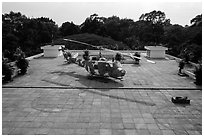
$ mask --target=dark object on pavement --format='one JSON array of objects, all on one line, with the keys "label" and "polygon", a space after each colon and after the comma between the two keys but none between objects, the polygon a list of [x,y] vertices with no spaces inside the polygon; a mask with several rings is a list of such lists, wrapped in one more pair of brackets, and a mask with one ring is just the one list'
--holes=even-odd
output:
[{"label": "dark object on pavement", "polygon": [[172,97],[171,99],[173,103],[178,104],[190,104],[190,99],[189,101],[188,97]]}]

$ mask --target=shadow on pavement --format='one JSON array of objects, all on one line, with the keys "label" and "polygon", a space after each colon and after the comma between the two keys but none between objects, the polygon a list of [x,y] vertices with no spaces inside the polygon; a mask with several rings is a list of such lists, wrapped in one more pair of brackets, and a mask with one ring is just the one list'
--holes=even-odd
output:
[{"label": "shadow on pavement", "polygon": [[84,90],[86,91],[94,94],[98,94],[99,95],[108,97],[114,99],[118,99],[127,101],[131,102],[135,102],[141,104],[149,106],[153,106],[157,105],[154,103],[143,101],[132,99],[127,98],[113,95],[102,93],[104,92],[100,92],[89,90]]},{"label": "shadow on pavement", "polygon": [[[52,72],[48,72],[51,74],[56,74],[60,76],[65,76],[67,75],[71,77],[77,78],[77,80],[76,81],[80,83],[86,87],[97,88],[97,89],[101,87],[101,90],[110,90],[106,87],[114,88],[117,88],[125,86],[123,84],[113,80],[114,79],[111,79],[107,77],[91,77],[88,75],[82,75],[78,74],[74,71],[70,72],[58,71],[54,71]],[[44,81],[63,86],[70,86],[65,84],[62,83],[62,84],[58,82],[47,80],[42,80]],[[104,87],[102,86],[98,87],[99,85],[94,82],[90,82],[93,81],[99,82],[104,84],[102,85],[106,84],[108,85]]]}]

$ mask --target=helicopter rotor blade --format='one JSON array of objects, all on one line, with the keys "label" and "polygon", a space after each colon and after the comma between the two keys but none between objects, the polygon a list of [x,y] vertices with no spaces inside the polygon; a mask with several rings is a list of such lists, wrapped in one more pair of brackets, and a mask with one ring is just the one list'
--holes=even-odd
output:
[{"label": "helicopter rotor blade", "polygon": [[[120,51],[116,51],[105,48],[103,48],[100,46],[96,46],[86,43],[74,40],[68,39],[63,39],[63,40],[72,42],[81,44],[94,47],[95,48],[102,50],[104,50],[116,53]],[[141,60],[142,58],[135,56],[130,53],[129,54],[120,52],[122,55],[127,56],[133,59],[134,61],[134,59],[138,59]],[[155,64],[156,62],[146,59],[146,61],[151,63]]]},{"label": "helicopter rotor blade", "polygon": [[146,61],[152,63],[152,64],[156,64],[157,63],[151,60],[146,59]]},{"label": "helicopter rotor blade", "polygon": [[96,48],[100,48],[97,46],[96,46],[86,43],[82,42],[69,39],[63,39],[63,40],[72,42],[81,44],[94,47]]}]

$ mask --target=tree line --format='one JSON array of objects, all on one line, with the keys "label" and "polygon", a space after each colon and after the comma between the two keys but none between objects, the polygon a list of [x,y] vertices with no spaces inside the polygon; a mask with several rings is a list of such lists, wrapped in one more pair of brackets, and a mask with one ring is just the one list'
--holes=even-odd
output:
[{"label": "tree line", "polygon": [[[198,60],[201,60],[202,54],[202,14],[197,16],[190,20],[191,24],[190,26],[186,26],[184,27],[178,24],[171,24],[170,19],[167,19],[165,13],[161,11],[155,11],[147,13],[141,15],[138,21],[133,21],[132,19],[124,18],[122,19],[116,16],[108,17],[101,17],[96,14],[91,15],[85,19],[85,20],[81,25],[77,25],[70,21],[65,22],[59,27],[52,19],[44,17],[36,18],[29,18],[19,12],[16,13],[14,12],[7,13],[2,15],[2,50],[5,56],[9,57],[12,61],[12,55],[16,48],[19,47],[25,52],[27,56],[30,56],[43,51],[39,48],[45,44],[59,39],[70,35],[88,33],[110,38],[114,40],[119,41],[130,49],[135,50],[140,50],[144,49],[144,46],[151,45],[162,45],[169,48],[167,52],[171,55],[187,59],[194,62],[198,62]],[[114,49],[117,47],[109,47]]]}]

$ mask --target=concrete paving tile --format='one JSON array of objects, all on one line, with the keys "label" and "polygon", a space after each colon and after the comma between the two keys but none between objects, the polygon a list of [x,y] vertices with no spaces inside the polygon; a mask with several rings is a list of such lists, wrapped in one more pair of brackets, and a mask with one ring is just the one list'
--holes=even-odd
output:
[{"label": "concrete paving tile", "polygon": [[169,129],[165,129],[167,130],[161,130],[162,134],[165,135],[175,135],[174,131]]},{"label": "concrete paving tile", "polygon": [[89,112],[81,112],[79,116],[80,117],[91,117],[93,115]]},{"label": "concrete paving tile", "polygon": [[31,135],[35,134],[36,130],[35,128],[16,128],[10,132],[9,135]]},{"label": "concrete paving tile", "polygon": [[149,130],[145,129],[138,129],[140,130],[136,130],[136,133],[139,135],[149,135],[150,134]]},{"label": "concrete paving tile", "polygon": [[86,135],[87,131],[87,129],[83,129],[79,128],[81,129],[74,129],[74,133],[72,134],[77,135]]},{"label": "concrete paving tile", "polygon": [[106,117],[101,116],[100,121],[102,123],[111,123],[111,117],[109,116],[104,116]]},{"label": "concrete paving tile", "polygon": [[[30,117],[29,116],[21,118],[20,122],[21,121],[31,121],[29,122],[34,121],[38,118],[36,117]],[[18,119],[19,119],[19,118],[18,117]]]},{"label": "concrete paving tile", "polygon": [[144,124],[145,122],[143,118],[135,118],[133,119],[135,124]]},{"label": "concrete paving tile", "polygon": [[123,113],[121,114],[122,118],[132,118],[132,115],[129,113]]},{"label": "concrete paving tile", "polygon": [[46,113],[42,112],[41,114],[40,112],[38,116],[41,117],[46,117],[50,115],[50,113]]},{"label": "concrete paving tile", "polygon": [[184,124],[183,126],[186,131],[189,130],[194,130],[195,128],[193,124]]},{"label": "concrete paving tile", "polygon": [[24,127],[24,124],[26,123],[19,121],[3,121],[2,124],[2,128],[19,128]]},{"label": "concrete paving tile", "polygon": [[6,122],[15,121],[21,121],[21,120],[25,118],[23,117],[17,117],[12,115],[10,116],[2,117],[2,121]]},{"label": "concrete paving tile", "polygon": [[54,127],[55,122],[54,124],[54,122],[46,121],[41,121],[41,126],[39,127],[44,128],[50,128]]},{"label": "concrete paving tile", "polygon": [[200,124],[195,124],[194,126],[195,128],[194,129],[200,132],[201,130],[202,132],[202,125]]},{"label": "concrete paving tile", "polygon": [[76,127],[79,128],[84,129],[88,127],[89,125],[89,123],[85,123],[87,122],[83,123],[76,123]]},{"label": "concrete paving tile", "polygon": [[118,112],[113,112],[109,115],[111,115],[111,117],[121,117],[121,114]]},{"label": "concrete paving tile", "polygon": [[[48,117],[44,117],[39,116],[35,117],[34,118],[32,121],[40,122],[43,121],[47,121],[48,119]],[[53,119],[54,121],[54,118]]]},{"label": "concrete paving tile", "polygon": [[82,116],[84,117],[79,117],[78,121],[76,122],[88,123],[90,121],[90,117],[88,116]]},{"label": "concrete paving tile", "polygon": [[135,129],[135,123],[123,123],[124,129]]},{"label": "concrete paving tile", "polygon": [[[68,117],[65,121],[65,122],[74,123],[75,121],[75,123],[79,121],[79,117],[71,117],[73,118]],[[57,122],[55,119],[54,122]]]},{"label": "concrete paving tile", "polygon": [[152,118],[144,118],[144,123],[149,124],[155,124],[157,122]]},{"label": "concrete paving tile", "polygon": [[100,135],[111,135],[112,134],[112,130],[110,129],[105,129],[101,128],[100,131]]},{"label": "concrete paving tile", "polygon": [[134,123],[134,119],[127,117],[129,118],[124,118],[122,119],[123,123]]},{"label": "concrete paving tile", "polygon": [[34,121],[30,122],[24,122],[24,123],[23,127],[27,128],[25,127],[30,128],[40,128],[41,126],[41,122],[37,122]]},{"label": "concrete paving tile", "polygon": [[89,129],[100,128],[100,123],[98,122],[92,122],[90,123],[89,123],[87,128]]},{"label": "concrete paving tile", "polygon": [[151,129],[155,130],[159,130],[159,126],[158,128],[157,124],[146,124],[148,129],[151,130]]},{"label": "concrete paving tile", "polygon": [[88,126],[88,123],[66,123],[58,122],[54,124],[53,128],[64,129],[73,129],[84,128]]},{"label": "concrete paving tile", "polygon": [[151,129],[149,129],[150,134],[153,135],[162,135],[163,134],[161,130]]},{"label": "concrete paving tile", "polygon": [[33,111],[28,114],[27,117],[38,117],[40,115],[40,111],[36,111],[38,110],[34,111]]},{"label": "concrete paving tile", "polygon": [[78,127],[74,125],[76,125],[77,124],[72,122],[70,123],[66,123],[68,122],[63,123],[57,122],[56,124],[55,122],[53,128],[57,128],[70,129],[74,129]]},{"label": "concrete paving tile", "polygon": [[140,112],[132,114],[133,119],[136,118],[143,118],[142,115],[142,114],[143,113]]},{"label": "concrete paving tile", "polygon": [[135,123],[135,128],[138,130],[147,130],[148,129],[146,124],[139,124]]},{"label": "concrete paving tile", "polygon": [[98,123],[100,122],[100,116],[96,116],[98,117],[92,117],[89,122],[93,122]]},{"label": "concrete paving tile", "polygon": [[52,117],[54,122],[63,122],[67,121],[68,118],[66,117]]},{"label": "concrete paving tile", "polygon": [[111,113],[106,112],[104,113],[101,112],[101,117],[111,117]]},{"label": "concrete paving tile", "polygon": [[129,106],[124,106],[124,109],[123,107],[122,109],[120,105],[120,110],[121,114],[124,113],[130,113],[130,111],[128,107]]},{"label": "concrete paving tile", "polygon": [[[153,119],[152,114],[146,113],[142,113],[143,118],[146,119]],[[148,108],[147,107],[147,109],[148,109]]]},{"label": "concrete paving tile", "polygon": [[112,135],[125,135],[125,130],[119,129],[112,129]]},{"label": "concrete paving tile", "polygon": [[168,124],[169,123],[163,124],[164,123],[160,124],[162,123],[157,123],[157,126],[160,128],[158,129],[164,130],[168,130],[173,128]]},{"label": "concrete paving tile", "polygon": [[124,127],[122,123],[111,123],[111,128],[114,129],[124,129]]},{"label": "concrete paving tile", "polygon": [[9,135],[10,133],[11,131],[12,133],[12,130],[16,129],[14,128],[2,128],[2,135]]},{"label": "concrete paving tile", "polygon": [[36,135],[48,135],[48,134],[50,130],[50,128],[45,128],[44,127],[36,129],[35,134]]},{"label": "concrete paving tile", "polygon": [[124,132],[125,130],[125,135],[136,135],[136,130],[134,129],[125,129]]},{"label": "concrete paving tile", "polygon": [[111,121],[110,119],[111,123],[122,123],[122,118],[120,117],[111,117]]},{"label": "concrete paving tile", "polygon": [[194,130],[187,130],[187,133],[190,135],[201,135],[202,133],[198,131]]},{"label": "concrete paving tile", "polygon": [[103,129],[111,129],[111,127],[112,127],[110,122],[108,123],[100,123],[100,128]]},{"label": "concrete paving tile", "polygon": [[183,130],[181,131],[185,130],[184,125],[182,124],[169,124],[171,128],[171,129],[178,130]]},{"label": "concrete paving tile", "polygon": [[50,129],[48,133],[48,135],[71,135],[75,132],[74,131],[73,129],[67,129],[69,130],[65,129]]},{"label": "concrete paving tile", "polygon": [[188,135],[187,131],[183,130],[179,130],[175,129],[177,130],[173,130],[176,136],[177,135]]},{"label": "concrete paving tile", "polygon": [[88,128],[86,134],[89,135],[100,135],[100,129],[98,128]]}]

